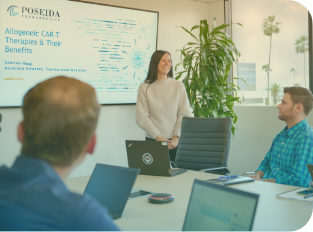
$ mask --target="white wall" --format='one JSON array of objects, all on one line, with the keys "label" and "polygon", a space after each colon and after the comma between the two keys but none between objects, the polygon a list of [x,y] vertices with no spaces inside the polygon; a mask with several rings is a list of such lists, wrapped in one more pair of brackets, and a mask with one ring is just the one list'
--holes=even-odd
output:
[{"label": "white wall", "polygon": [[208,3],[208,16],[209,14],[208,20],[208,24],[211,26],[213,22],[213,19],[215,16],[216,20],[216,25],[218,26],[222,24],[224,24],[224,0],[219,0],[214,2]]},{"label": "white wall", "polygon": [[[268,151],[274,138],[286,125],[284,122],[278,119],[278,109],[274,106],[238,106],[233,108],[238,116],[238,124],[237,122],[238,129],[235,133],[235,137],[232,139],[228,162],[228,166],[232,173],[237,174],[241,174],[247,171],[254,171],[259,165]],[[307,118],[310,125],[313,125],[313,110]]]},{"label": "white wall", "polygon": [[0,165],[4,164],[10,166],[13,162],[15,158],[19,153],[21,149],[21,146],[17,139],[17,127],[22,118],[22,113],[21,109],[17,108],[19,109],[0,109],[0,113],[2,114],[2,121],[0,124],[1,129],[0,136]]}]

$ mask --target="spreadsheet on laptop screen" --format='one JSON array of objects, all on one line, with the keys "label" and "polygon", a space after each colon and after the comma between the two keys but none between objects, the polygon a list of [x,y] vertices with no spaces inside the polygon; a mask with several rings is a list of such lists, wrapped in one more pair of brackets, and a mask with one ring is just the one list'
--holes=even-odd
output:
[{"label": "spreadsheet on laptop screen", "polygon": [[[190,230],[195,231],[199,230],[212,231],[229,231],[233,230],[246,231],[251,229],[254,217],[254,214],[258,198],[240,194],[218,188],[212,188],[195,182],[190,200],[189,207],[187,213],[183,230]],[[227,186],[222,188],[230,190]]]}]

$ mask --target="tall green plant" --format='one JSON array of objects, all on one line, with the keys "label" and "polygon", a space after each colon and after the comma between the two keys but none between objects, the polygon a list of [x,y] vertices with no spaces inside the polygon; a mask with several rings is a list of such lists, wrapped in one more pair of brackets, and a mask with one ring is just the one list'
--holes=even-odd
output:
[{"label": "tall green plant", "polygon": [[[180,79],[184,73],[186,75],[183,80],[186,89],[190,104],[193,110],[195,117],[232,117],[232,126],[231,131],[234,136],[236,124],[238,118],[233,109],[234,102],[240,102],[240,98],[237,95],[237,90],[236,85],[228,82],[228,75],[233,63],[240,54],[232,40],[223,30],[232,24],[226,24],[216,27],[216,19],[214,18],[211,32],[207,20],[201,20],[199,25],[193,26],[190,31],[183,27],[180,27],[193,37],[196,41],[187,43],[180,51],[181,55],[181,62],[175,66],[176,72],[178,66],[183,65],[184,71],[178,72],[176,79]],[[193,33],[195,29],[199,30],[199,35],[197,38]]]},{"label": "tall green plant", "polygon": [[295,44],[293,44],[297,46],[296,47],[295,49],[297,54],[299,53],[303,53],[304,55],[304,78],[305,88],[306,86],[306,65],[305,52],[308,51],[309,51],[308,45],[307,40],[308,42],[308,37],[305,35],[301,35],[299,39],[297,39]]},{"label": "tall green plant", "polygon": [[277,34],[280,32],[280,28],[277,26],[282,23],[278,22],[274,23],[275,19],[275,15],[271,16],[268,16],[266,20],[265,18],[264,21],[262,25],[263,27],[263,31],[264,35],[268,36],[270,37],[270,41],[269,58],[267,75],[268,77],[268,100],[269,98],[269,92],[270,86],[269,88],[270,78],[270,73],[269,73],[271,69],[270,70],[271,56],[272,40],[272,36],[273,34]]},{"label": "tall green plant", "polygon": [[282,87],[276,83],[272,84],[269,90],[271,91],[271,94],[273,98],[273,101],[274,105],[277,105],[278,96],[281,92],[282,91]]},{"label": "tall green plant", "polygon": [[273,70],[271,69],[270,69],[268,64],[262,66],[262,71],[266,71],[264,72],[268,73],[271,71]]},{"label": "tall green plant", "polygon": [[293,85],[295,85],[295,73],[297,72],[296,69],[292,68],[291,68],[290,72],[293,72],[294,74]]},{"label": "tall green plant", "polygon": [[[269,86],[269,72],[273,70],[269,68],[269,64],[264,65],[262,67],[262,71],[265,71],[267,73],[268,81],[268,88]],[[269,88],[265,89],[268,91],[268,97],[266,101],[265,102],[266,105],[270,105],[269,94]]]}]

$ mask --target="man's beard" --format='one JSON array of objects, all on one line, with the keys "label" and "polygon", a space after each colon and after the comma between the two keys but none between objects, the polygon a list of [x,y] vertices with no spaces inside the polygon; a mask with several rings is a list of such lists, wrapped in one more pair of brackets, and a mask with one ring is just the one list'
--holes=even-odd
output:
[{"label": "man's beard", "polygon": [[287,121],[293,118],[292,111],[292,110],[289,111],[284,114],[280,115],[278,115],[278,117],[279,119],[286,122]]}]

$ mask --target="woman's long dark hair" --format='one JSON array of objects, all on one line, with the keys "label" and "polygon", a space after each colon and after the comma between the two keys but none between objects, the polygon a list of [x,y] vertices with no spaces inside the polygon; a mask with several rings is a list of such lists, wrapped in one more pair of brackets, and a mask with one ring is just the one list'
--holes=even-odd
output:
[{"label": "woman's long dark hair", "polygon": [[[149,68],[146,80],[144,81],[150,85],[156,81],[157,79],[158,69],[158,65],[160,61],[164,54],[168,53],[170,56],[171,58],[171,54],[169,52],[161,50],[158,50],[153,53],[153,54],[150,61]],[[173,68],[172,65],[169,72],[167,75],[168,77],[172,78],[173,76]]]}]

